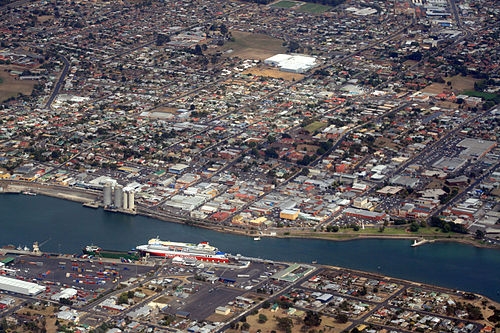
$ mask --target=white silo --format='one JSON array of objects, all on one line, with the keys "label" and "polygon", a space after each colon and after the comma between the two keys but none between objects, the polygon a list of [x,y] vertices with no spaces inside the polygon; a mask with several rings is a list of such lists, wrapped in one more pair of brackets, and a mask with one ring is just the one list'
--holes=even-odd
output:
[{"label": "white silo", "polygon": [[134,192],[132,191],[130,191],[128,197],[128,209],[130,210],[134,210],[135,208],[135,204],[134,200],[135,200],[134,196]]},{"label": "white silo", "polygon": [[114,199],[114,206],[117,208],[122,208],[123,202],[123,186],[121,185],[117,185],[115,186]]},{"label": "white silo", "polygon": [[123,192],[123,204],[122,208],[125,210],[129,210],[128,209],[129,193],[130,192],[127,191]]},{"label": "white silo", "polygon": [[112,187],[110,183],[106,183],[104,186],[103,191],[103,203],[105,207],[109,207],[112,203]]}]

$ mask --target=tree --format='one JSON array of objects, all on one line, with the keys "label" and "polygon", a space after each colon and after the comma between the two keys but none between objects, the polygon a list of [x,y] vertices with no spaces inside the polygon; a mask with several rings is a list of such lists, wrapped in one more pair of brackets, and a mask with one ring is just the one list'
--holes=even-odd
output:
[{"label": "tree", "polygon": [[311,327],[314,326],[318,326],[320,325],[322,320],[320,316],[317,312],[309,311],[305,314],[307,315],[304,318],[304,324]]},{"label": "tree", "polygon": [[340,313],[336,315],[335,318],[337,321],[338,322],[342,324],[347,323],[348,319],[348,316],[346,314]]},{"label": "tree", "polygon": [[477,229],[479,230],[476,230],[475,234],[475,238],[478,239],[483,239],[485,235],[485,233],[481,230]]},{"label": "tree", "polygon": [[412,222],[410,226],[410,231],[413,232],[418,232],[419,228],[419,227],[418,223],[414,222]]},{"label": "tree", "polygon": [[294,326],[291,318],[284,317],[282,318],[278,317],[277,320],[277,327],[281,330],[287,332],[291,332],[291,328]]},{"label": "tree", "polygon": [[127,293],[124,293],[122,294],[118,297],[117,304],[128,304],[128,297]]},{"label": "tree", "polygon": [[266,301],[263,302],[262,306],[264,309],[268,309],[270,306],[270,302],[266,300]]},{"label": "tree", "polygon": [[268,318],[263,314],[259,314],[258,320],[259,324],[260,322],[261,324],[266,322]]},{"label": "tree", "polygon": [[201,47],[198,43],[195,47],[194,52],[192,52],[196,55],[203,55],[203,52]]},{"label": "tree", "polygon": [[250,324],[246,322],[241,325],[241,330],[244,331],[248,331],[250,327]]}]

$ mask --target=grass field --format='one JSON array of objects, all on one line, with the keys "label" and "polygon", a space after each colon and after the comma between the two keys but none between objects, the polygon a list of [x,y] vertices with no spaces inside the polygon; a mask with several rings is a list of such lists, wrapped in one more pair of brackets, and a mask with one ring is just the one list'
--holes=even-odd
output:
[{"label": "grass field", "polygon": [[325,5],[318,4],[312,3],[308,3],[304,4],[297,9],[298,11],[311,13],[316,14],[322,13],[330,10],[332,7]]},{"label": "grass field", "polygon": [[296,2],[284,0],[285,1],[280,1],[275,3],[271,5],[271,7],[282,8],[290,8],[295,6],[299,3]]},{"label": "grass field", "polygon": [[282,40],[270,37],[264,34],[260,34],[240,31],[231,31],[234,41],[235,42],[228,42],[222,47],[221,51],[233,50],[227,56],[235,56],[244,59],[252,59],[263,60],[279,53],[285,53],[286,49],[282,44]]},{"label": "grass field", "polygon": [[323,122],[316,121],[308,125],[303,129],[309,132],[309,133],[313,133],[317,131],[318,130],[325,128],[328,124]]},{"label": "grass field", "polygon": [[494,103],[499,103],[500,101],[500,96],[499,94],[489,93],[478,91],[466,91],[462,93],[469,96],[484,98],[482,99],[487,100],[491,100],[496,102]]},{"label": "grass field", "polygon": [[0,102],[4,101],[11,97],[14,97],[22,93],[26,95],[30,95],[36,82],[36,81],[23,80],[25,81],[15,80],[7,71],[0,70]]},{"label": "grass field", "polygon": [[379,232],[379,228],[367,228],[356,231],[350,228],[344,229],[340,229],[339,232],[323,233],[319,234],[311,233],[293,233],[294,236],[314,237],[314,235],[332,239],[348,239],[359,236],[394,236],[423,237],[430,237],[445,238],[449,236],[454,237],[459,236],[463,236],[462,234],[452,233],[443,233],[439,228],[431,227],[419,228],[418,232],[410,232],[403,228],[399,228],[385,227],[383,232]]}]

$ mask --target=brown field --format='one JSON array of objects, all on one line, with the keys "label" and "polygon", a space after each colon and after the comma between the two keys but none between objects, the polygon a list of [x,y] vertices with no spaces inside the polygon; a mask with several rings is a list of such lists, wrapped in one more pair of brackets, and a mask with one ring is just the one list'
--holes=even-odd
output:
[{"label": "brown field", "polygon": [[156,112],[171,113],[175,113],[177,109],[175,108],[163,107],[159,107],[153,110],[152,111],[152,112]]},{"label": "brown field", "polygon": [[242,72],[242,74],[252,74],[258,76],[277,78],[280,78],[289,81],[298,80],[302,79],[305,75],[299,74],[280,71],[276,69],[259,67],[255,67]]},{"label": "brown field", "polygon": [[425,186],[425,189],[442,189],[445,184],[443,180],[441,180],[435,179]]},{"label": "brown field", "polygon": [[38,22],[43,23],[53,19],[55,17],[51,15],[42,15],[37,17]]},{"label": "brown field", "polygon": [[[255,333],[259,330],[263,333],[268,333],[274,330],[278,332],[282,332],[277,327],[276,317],[287,317],[288,315],[284,310],[280,309],[274,313],[267,309],[260,309],[259,314],[263,314],[267,317],[267,321],[264,323],[258,323],[258,315],[250,316],[247,317],[247,321],[250,326],[249,333]],[[341,324],[337,323],[334,318],[323,315],[321,318],[322,320],[320,326],[313,328],[317,331],[322,330],[323,332],[340,333],[352,323]],[[303,325],[302,319],[303,315],[300,317],[293,315],[290,317],[293,321],[292,333],[300,333]],[[241,331],[227,330],[230,332],[239,332]]]},{"label": "brown field", "polygon": [[253,33],[238,31],[231,31],[232,35],[235,40],[234,42],[227,42],[221,49],[222,53],[228,50],[232,50],[234,51],[226,55],[232,57],[234,56],[244,59],[252,59],[263,60],[276,54],[281,53],[285,53],[286,49],[282,44],[283,41],[279,39],[273,38],[263,34]]},{"label": "brown field", "polygon": [[0,103],[8,99],[8,98],[17,96],[20,92],[26,95],[31,95],[33,88],[36,83],[36,81],[21,80],[17,80],[8,73],[1,68],[0,74],[0,78],[2,82],[0,84]]},{"label": "brown field", "polygon": [[424,92],[436,94],[442,93],[443,91],[448,89],[452,90],[456,95],[463,91],[468,90],[474,90],[474,83],[478,81],[478,80],[468,76],[465,77],[460,75],[455,76],[446,78],[443,79],[447,82],[451,82],[451,86],[448,86],[447,83],[434,83],[426,87],[422,91]]}]

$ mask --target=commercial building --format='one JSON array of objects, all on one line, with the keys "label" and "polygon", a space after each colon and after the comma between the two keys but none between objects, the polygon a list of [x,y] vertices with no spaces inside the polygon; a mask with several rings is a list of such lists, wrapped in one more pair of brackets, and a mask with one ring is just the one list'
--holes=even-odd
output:
[{"label": "commercial building", "polygon": [[387,214],[379,212],[374,212],[366,210],[353,208],[346,208],[343,212],[344,215],[357,217],[367,219],[375,220],[379,221],[385,218]]},{"label": "commercial building", "polygon": [[465,150],[461,152],[460,157],[465,158],[476,158],[478,159],[482,157],[487,153],[493,149],[498,144],[494,141],[490,141],[471,138],[466,138],[457,144],[457,147],[465,148]]},{"label": "commercial building", "polygon": [[295,73],[304,73],[317,66],[316,58],[308,56],[302,55],[277,54],[277,55],[271,57],[264,60],[264,63],[271,66],[278,67],[282,71],[290,72]]},{"label": "commercial building", "polygon": [[300,210],[298,209],[285,209],[280,212],[280,218],[291,220],[295,220],[299,216]]},{"label": "commercial building", "polygon": [[33,296],[38,294],[45,290],[45,287],[41,286],[37,284],[16,279],[0,276],[0,290],[3,290],[17,293],[25,295]]}]

